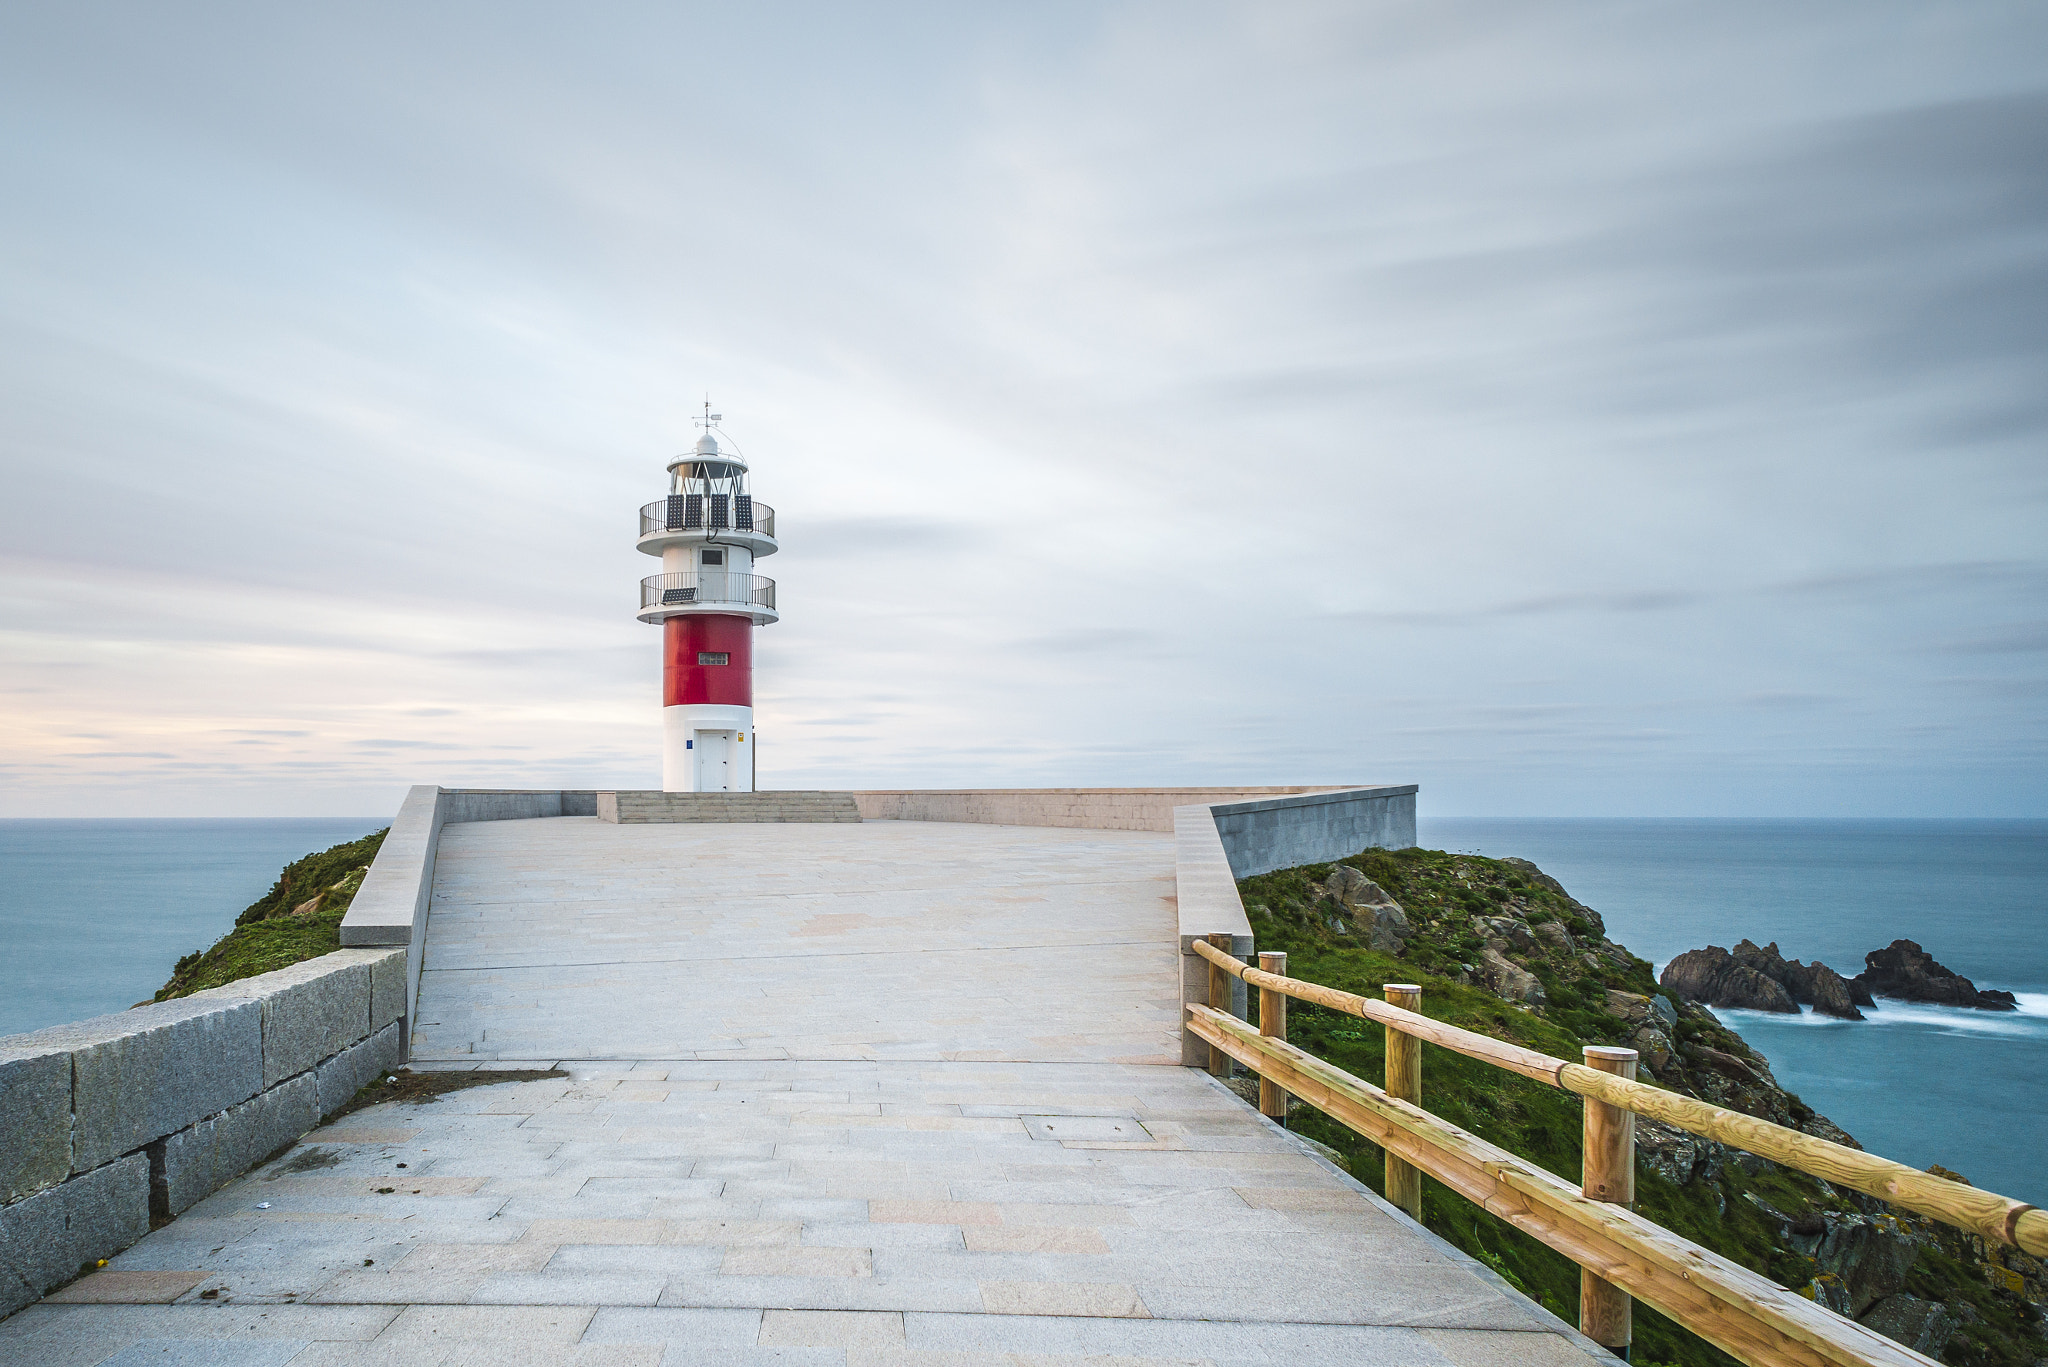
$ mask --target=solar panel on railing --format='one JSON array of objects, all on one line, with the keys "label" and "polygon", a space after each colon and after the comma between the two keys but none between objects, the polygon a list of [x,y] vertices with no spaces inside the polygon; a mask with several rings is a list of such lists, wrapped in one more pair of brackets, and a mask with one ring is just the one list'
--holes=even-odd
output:
[{"label": "solar panel on railing", "polygon": [[695,602],[696,588],[678,588],[664,590],[661,601],[665,605]]},{"label": "solar panel on railing", "polygon": [[713,494],[710,498],[711,506],[710,525],[715,528],[724,528],[729,526],[729,495]]},{"label": "solar panel on railing", "polygon": [[671,495],[666,498],[665,530],[681,530],[685,524],[685,496]]},{"label": "solar panel on railing", "polygon": [[739,495],[735,497],[734,512],[734,526],[736,530],[750,531],[754,529],[753,501],[750,495]]},{"label": "solar panel on railing", "polygon": [[689,494],[684,496],[684,528],[700,528],[703,523],[703,494]]}]

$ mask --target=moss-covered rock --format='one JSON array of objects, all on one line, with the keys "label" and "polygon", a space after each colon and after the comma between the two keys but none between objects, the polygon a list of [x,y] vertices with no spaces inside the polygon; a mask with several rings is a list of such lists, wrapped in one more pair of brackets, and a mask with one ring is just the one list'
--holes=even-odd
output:
[{"label": "moss-covered rock", "polygon": [[[1767,1061],[1705,1009],[1661,991],[1647,963],[1607,937],[1600,917],[1532,863],[1437,851],[1372,849],[1339,862],[1278,871],[1238,884],[1259,949],[1287,951],[1289,975],[1374,997],[1388,981],[1420,982],[1426,1015],[1568,1059],[1587,1043],[1638,1048],[1646,1081],[1838,1142],[1856,1142],[1776,1082]],[[1638,1120],[1637,1210],[1652,1220],[1810,1297],[1865,1315],[1927,1335],[1954,1321],[1939,1357],[1960,1367],[2030,1367],[2048,1352],[2035,1306],[2044,1289],[2028,1276],[2040,1265],[2008,1251],[1992,1254],[1973,1236],[1891,1211],[1878,1202],[1668,1127]],[[1424,1066],[1424,1106],[1485,1139],[1569,1178],[1581,1170],[1579,1098],[1443,1049],[1428,1049]],[[1567,1321],[1575,1322],[1580,1271],[1573,1262],[1432,1182],[1425,1197],[1425,1223]],[[1288,1008],[1290,1041],[1370,1081],[1384,1076],[1383,1030],[1351,1016],[1297,1001]],[[1637,1306],[1635,1361],[1717,1367],[1733,1360],[1645,1306]],[[1345,1165],[1371,1187],[1384,1191],[1379,1148],[1314,1110],[1297,1105],[1290,1126],[1344,1154]],[[1398,902],[1406,935],[1387,936],[1388,915],[1360,916],[1358,908],[1373,905],[1357,874]],[[1943,1304],[1947,1317],[1904,1313],[1901,1296]]]},{"label": "moss-covered rock", "polygon": [[234,929],[211,947],[182,957],[176,964],[171,979],[152,1000],[168,1000],[288,966],[339,949],[338,927],[389,829],[309,855],[286,866],[268,893],[238,915]]}]

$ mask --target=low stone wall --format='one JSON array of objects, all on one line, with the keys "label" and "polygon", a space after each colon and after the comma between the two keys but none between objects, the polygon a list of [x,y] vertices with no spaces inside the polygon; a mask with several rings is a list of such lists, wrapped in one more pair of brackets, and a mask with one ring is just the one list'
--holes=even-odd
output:
[{"label": "low stone wall", "polygon": [[309,1130],[381,1071],[405,1059],[406,952],[348,949],[177,1000],[0,1039],[0,1315],[8,1314],[147,1234],[152,1222],[178,1214]]},{"label": "low stone wall", "polygon": [[[1208,1004],[1209,964],[1192,949],[1194,941],[1215,933],[1230,934],[1233,955],[1242,958],[1253,952],[1253,937],[1236,885],[1229,859],[1209,805],[1190,805],[1175,809],[1175,873],[1181,977],[1181,1044],[1183,1065],[1206,1066],[1208,1046],[1187,1027],[1186,1003]],[[1245,986],[1241,980],[1233,980],[1231,1011],[1242,1019],[1247,1011]]]},{"label": "low stone wall", "polygon": [[417,1004],[418,982],[440,830],[449,823],[570,816],[597,816],[598,800],[596,790],[449,790],[429,784],[411,787],[368,874],[344,917],[338,934],[344,947],[403,945],[409,947],[405,1015],[411,1020]]},{"label": "low stone wall", "polygon": [[912,820],[1166,832],[1175,830],[1174,810],[1183,805],[1222,803],[1331,790],[1343,784],[1276,787],[928,790],[881,790],[852,792],[864,820]]}]

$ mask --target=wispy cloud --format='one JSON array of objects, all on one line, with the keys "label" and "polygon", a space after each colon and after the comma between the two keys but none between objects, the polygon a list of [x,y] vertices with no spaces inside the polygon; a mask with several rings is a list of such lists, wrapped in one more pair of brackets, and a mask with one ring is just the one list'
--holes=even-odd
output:
[{"label": "wispy cloud", "polygon": [[[756,641],[763,780],[777,785],[1287,781],[1310,775],[1415,779],[1437,811],[1743,809],[1774,784],[1810,810],[1859,810],[1937,790],[1957,811],[2048,811],[2039,605],[2048,586],[2048,94],[2039,6],[1799,9],[1755,4],[1512,10],[1455,1],[1436,5],[687,9],[628,3],[589,17],[523,11],[130,13],[114,27],[76,8],[16,6],[0,16],[0,466],[0,692],[7,696],[0,812],[351,812],[390,807],[413,780],[646,785],[657,773],[657,634],[635,621],[634,521],[711,389],[778,515],[781,620]],[[677,51],[720,54],[678,76]]]}]

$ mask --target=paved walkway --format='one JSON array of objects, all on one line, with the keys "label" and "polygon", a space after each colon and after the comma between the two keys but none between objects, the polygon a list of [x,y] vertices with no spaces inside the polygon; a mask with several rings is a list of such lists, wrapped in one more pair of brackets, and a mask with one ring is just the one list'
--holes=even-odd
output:
[{"label": "paved walkway", "polygon": [[1592,1359],[1563,1326],[1400,1217],[1202,1074],[1177,1065],[1170,839],[1152,834],[904,823],[839,826],[613,826],[567,818],[450,826],[443,840],[419,1011],[416,1067],[562,1063],[572,1078],[492,1087],[350,1115],[156,1231],[101,1272],[0,1324],[0,1364],[454,1367],[458,1364],[923,1366],[1363,1363],[1426,1367],[1583,1367]]}]

